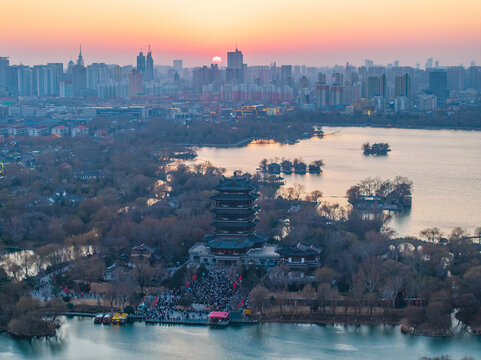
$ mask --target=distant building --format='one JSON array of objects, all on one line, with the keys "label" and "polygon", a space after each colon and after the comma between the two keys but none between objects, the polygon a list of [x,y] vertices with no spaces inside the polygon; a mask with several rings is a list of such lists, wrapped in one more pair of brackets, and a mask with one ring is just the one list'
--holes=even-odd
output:
[{"label": "distant building", "polygon": [[387,75],[383,74],[379,76],[370,76],[368,79],[368,88],[367,95],[368,99],[372,99],[377,96],[384,98],[386,97],[386,76]]},{"label": "distant building", "polygon": [[408,74],[405,74],[397,76],[396,75],[395,82],[394,97],[403,96],[409,98],[411,97],[411,79],[409,75]]},{"label": "distant building", "polygon": [[292,87],[293,83],[292,72],[292,65],[282,65],[281,68],[281,85],[284,86],[288,86]]},{"label": "distant building", "polygon": [[76,64],[72,68],[72,78],[73,96],[78,97],[83,97],[86,95],[87,87],[87,71],[85,65],[84,67],[84,62],[82,54],[81,47],[80,49],[79,56]]},{"label": "distant building", "polygon": [[176,72],[180,75],[182,73],[183,69],[183,60],[179,59],[177,60],[173,60],[173,67]]},{"label": "distant building", "polygon": [[237,49],[233,52],[227,52],[227,58],[226,79],[229,84],[230,83],[239,84],[244,83],[244,70],[243,55],[241,51]]},{"label": "distant building", "polygon": [[145,77],[144,75],[145,80],[153,80],[154,76],[154,62],[150,48],[150,44],[149,46],[149,47],[146,60]]},{"label": "distant building", "polygon": [[146,68],[146,59],[142,51],[140,51],[138,56],[137,57],[137,71],[144,75]]},{"label": "distant building", "polygon": [[130,75],[129,73],[129,97],[134,97],[138,95],[143,93],[142,76],[140,72],[134,70]]},{"label": "distant building", "polygon": [[0,57],[0,95],[4,94],[6,92],[7,86],[7,76],[9,65],[9,61],[8,57]]},{"label": "distant building", "polygon": [[69,134],[69,128],[65,126],[61,125],[52,127],[51,134],[61,135],[59,136],[65,136]]},{"label": "distant building", "polygon": [[446,107],[446,100],[448,96],[447,79],[447,72],[444,70],[431,70],[429,73],[429,92],[437,97],[437,107],[442,108]]},{"label": "distant building", "polygon": [[87,127],[83,125],[78,125],[80,126],[74,126],[76,127],[72,128],[72,134],[71,132],[72,137],[74,137],[84,135],[88,135],[88,127]]}]

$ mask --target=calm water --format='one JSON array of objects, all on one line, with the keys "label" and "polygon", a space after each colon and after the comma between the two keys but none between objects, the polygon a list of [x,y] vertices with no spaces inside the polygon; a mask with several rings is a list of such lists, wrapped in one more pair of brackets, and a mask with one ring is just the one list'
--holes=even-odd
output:
[{"label": "calm water", "polygon": [[[344,196],[348,188],[367,177],[393,178],[398,175],[409,177],[414,183],[413,208],[409,211],[393,218],[389,225],[400,235],[418,235],[420,230],[430,227],[438,227],[447,232],[457,226],[465,228],[471,232],[481,224],[481,132],[473,131],[366,128],[348,127],[344,128],[323,128],[327,135],[322,139],[314,138],[292,145],[270,144],[251,144],[247,147],[226,149],[206,148],[198,149],[199,159],[208,161],[231,172],[237,169],[253,173],[262,159],[301,158],[306,162],[322,158],[326,164],[322,175],[283,175],[288,185],[295,183],[303,184],[307,191],[322,190],[325,200],[346,203]],[[392,151],[387,157],[366,157],[362,155],[361,146],[364,142],[386,142],[390,144]]]},{"label": "calm water", "polygon": [[94,325],[92,320],[75,318],[65,322],[57,339],[25,341],[14,340],[5,336],[0,336],[0,359],[153,359],[172,360],[183,359],[221,360],[262,359],[360,359],[416,359],[420,357],[447,354],[457,360],[468,355],[479,359],[481,355],[481,337],[474,337],[463,331],[455,337],[446,339],[421,337],[401,334],[398,327],[323,327],[315,325],[269,324],[213,329],[206,327],[147,325],[139,323],[117,327],[102,325]]}]

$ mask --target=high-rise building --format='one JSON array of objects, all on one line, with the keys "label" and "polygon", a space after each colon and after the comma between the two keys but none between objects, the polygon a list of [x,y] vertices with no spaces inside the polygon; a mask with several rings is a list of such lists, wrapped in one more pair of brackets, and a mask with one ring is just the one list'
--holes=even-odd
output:
[{"label": "high-rise building", "polygon": [[326,84],[325,83],[319,83],[316,88],[316,93],[317,107],[320,108],[324,107],[329,106],[330,93],[329,95],[330,86]]},{"label": "high-rise building", "polygon": [[227,52],[227,61],[226,78],[227,82],[231,83],[235,83],[239,84],[244,83],[244,69],[243,56],[242,52],[237,49],[237,46],[235,52]]},{"label": "high-rise building", "polygon": [[82,66],[82,67],[84,66],[84,62],[82,54],[81,44],[80,46],[79,53],[79,57],[78,57],[76,65],[78,66]]},{"label": "high-rise building", "polygon": [[282,65],[281,68],[281,85],[284,86],[288,86],[292,87],[293,78],[292,77],[292,65]]},{"label": "high-rise building", "polygon": [[448,96],[447,81],[447,71],[443,70],[434,69],[429,72],[429,92],[437,97],[437,107],[441,108],[446,106],[446,100]]},{"label": "high-rise building", "polygon": [[460,66],[450,66],[447,70],[447,85],[448,89],[453,90],[463,90],[466,76],[466,71],[464,67]]},{"label": "high-rise building", "polygon": [[371,99],[377,96],[379,96],[385,98],[387,94],[386,93],[386,76],[387,75],[383,74],[379,76],[371,76],[368,78],[367,93],[368,99]]},{"label": "high-rise building", "polygon": [[403,96],[410,98],[411,94],[411,79],[410,77],[407,73],[403,75],[396,76],[395,80],[394,97]]},{"label": "high-rise building", "polygon": [[87,87],[87,72],[82,55],[81,48],[80,49],[79,56],[76,64],[71,68],[72,72],[72,80],[73,96],[79,97],[83,97],[86,95]]},{"label": "high-rise building", "polygon": [[179,59],[175,60],[173,60],[173,67],[179,75],[182,73],[183,67],[183,60]]},{"label": "high-rise building", "polygon": [[129,75],[129,97],[134,97],[140,94],[142,94],[143,91],[142,74],[138,71],[133,70]]},{"label": "high-rise building", "polygon": [[30,67],[22,65],[18,66],[18,91],[19,95],[24,96],[32,96],[33,94],[33,69]]},{"label": "high-rise building", "polygon": [[372,67],[374,63],[373,60],[367,59],[365,59],[365,67],[368,68]]},{"label": "high-rise building", "polygon": [[140,51],[138,56],[137,57],[137,71],[141,73],[142,75],[145,73],[146,65],[146,59],[142,51]]},{"label": "high-rise building", "polygon": [[7,74],[9,66],[9,61],[8,57],[0,57],[0,95],[4,92],[6,92],[7,86]]},{"label": "high-rise building", "polygon": [[425,69],[428,69],[433,68],[433,60],[434,59],[431,58],[427,59],[427,60],[425,64]]},{"label": "high-rise building", "polygon": [[327,80],[326,74],[322,73],[318,73],[318,83],[321,84],[326,84],[326,80]]},{"label": "high-rise building", "polygon": [[469,88],[477,90],[479,92],[481,92],[481,68],[480,66],[476,66],[472,65],[468,70],[467,82],[468,84],[467,85]]},{"label": "high-rise building", "polygon": [[146,59],[146,63],[145,76],[144,75],[145,80],[153,80],[154,76],[154,63],[150,47],[150,45],[149,45]]},{"label": "high-rise building", "polygon": [[87,67],[87,89],[93,94],[98,94],[98,89],[100,84],[107,83],[111,78],[110,74],[110,70],[107,64],[103,63],[93,63]]}]

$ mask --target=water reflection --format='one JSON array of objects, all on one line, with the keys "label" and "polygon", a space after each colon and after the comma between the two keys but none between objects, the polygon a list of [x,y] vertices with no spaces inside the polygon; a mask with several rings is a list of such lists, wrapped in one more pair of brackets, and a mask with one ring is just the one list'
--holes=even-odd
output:
[{"label": "water reflection", "polygon": [[[472,233],[481,223],[481,214],[478,210],[481,199],[481,139],[480,132],[471,131],[364,128],[325,128],[326,133],[340,132],[322,139],[314,138],[301,141],[295,145],[275,144],[254,144],[241,148],[201,148],[197,150],[199,160],[206,160],[231,172],[237,169],[253,173],[262,159],[302,158],[306,163],[322,158],[325,163],[323,174],[283,175],[287,187],[297,183],[303,184],[306,191],[319,190],[324,194],[324,201],[346,204],[345,193],[349,187],[368,177],[393,178],[399,175],[408,177],[414,184],[413,203],[411,211],[402,213],[391,218],[389,225],[400,235],[418,235],[420,230],[430,227],[438,227],[447,233],[457,226],[465,228]],[[365,142],[388,142],[392,149],[388,156],[383,157],[363,156],[360,145]]]}]

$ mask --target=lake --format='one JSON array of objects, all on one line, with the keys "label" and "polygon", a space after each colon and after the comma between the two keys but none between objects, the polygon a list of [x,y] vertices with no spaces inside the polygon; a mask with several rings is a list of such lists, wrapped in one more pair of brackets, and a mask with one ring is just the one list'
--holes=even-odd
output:
[{"label": "lake", "polygon": [[128,324],[123,326],[95,325],[91,318],[74,318],[65,321],[56,339],[16,340],[6,336],[0,336],[0,359],[135,359],[151,359],[174,360],[183,359],[205,360],[282,359],[350,359],[357,360],[361,358],[372,360],[378,359],[403,360],[446,354],[457,360],[465,356],[471,356],[479,359],[481,352],[481,337],[475,337],[463,331],[451,338],[432,338],[401,334],[398,326],[357,327],[351,326],[324,326],[301,324],[270,324],[239,326],[231,326],[221,329],[213,329],[202,326],[183,326],[147,325],[143,323]]},{"label": "lake", "polygon": [[[239,148],[213,148],[205,147],[197,149],[199,160],[209,161],[216,166],[226,168],[229,174],[238,169],[247,172],[254,172],[263,158],[275,160],[301,158],[307,163],[322,158],[325,163],[322,175],[283,175],[287,186],[297,183],[304,184],[306,191],[319,190],[323,192],[325,201],[347,204],[345,197],[346,191],[349,187],[368,177],[393,178],[398,175],[407,177],[413,181],[413,204],[411,210],[394,216],[389,224],[399,235],[418,235],[420,230],[431,227],[438,227],[448,233],[455,227],[459,226],[471,232],[481,224],[481,131],[399,129],[356,127],[323,127],[326,137],[302,140],[293,145],[279,144],[252,144]],[[392,150],[387,156],[363,156],[360,146],[365,142],[388,142]]]}]

